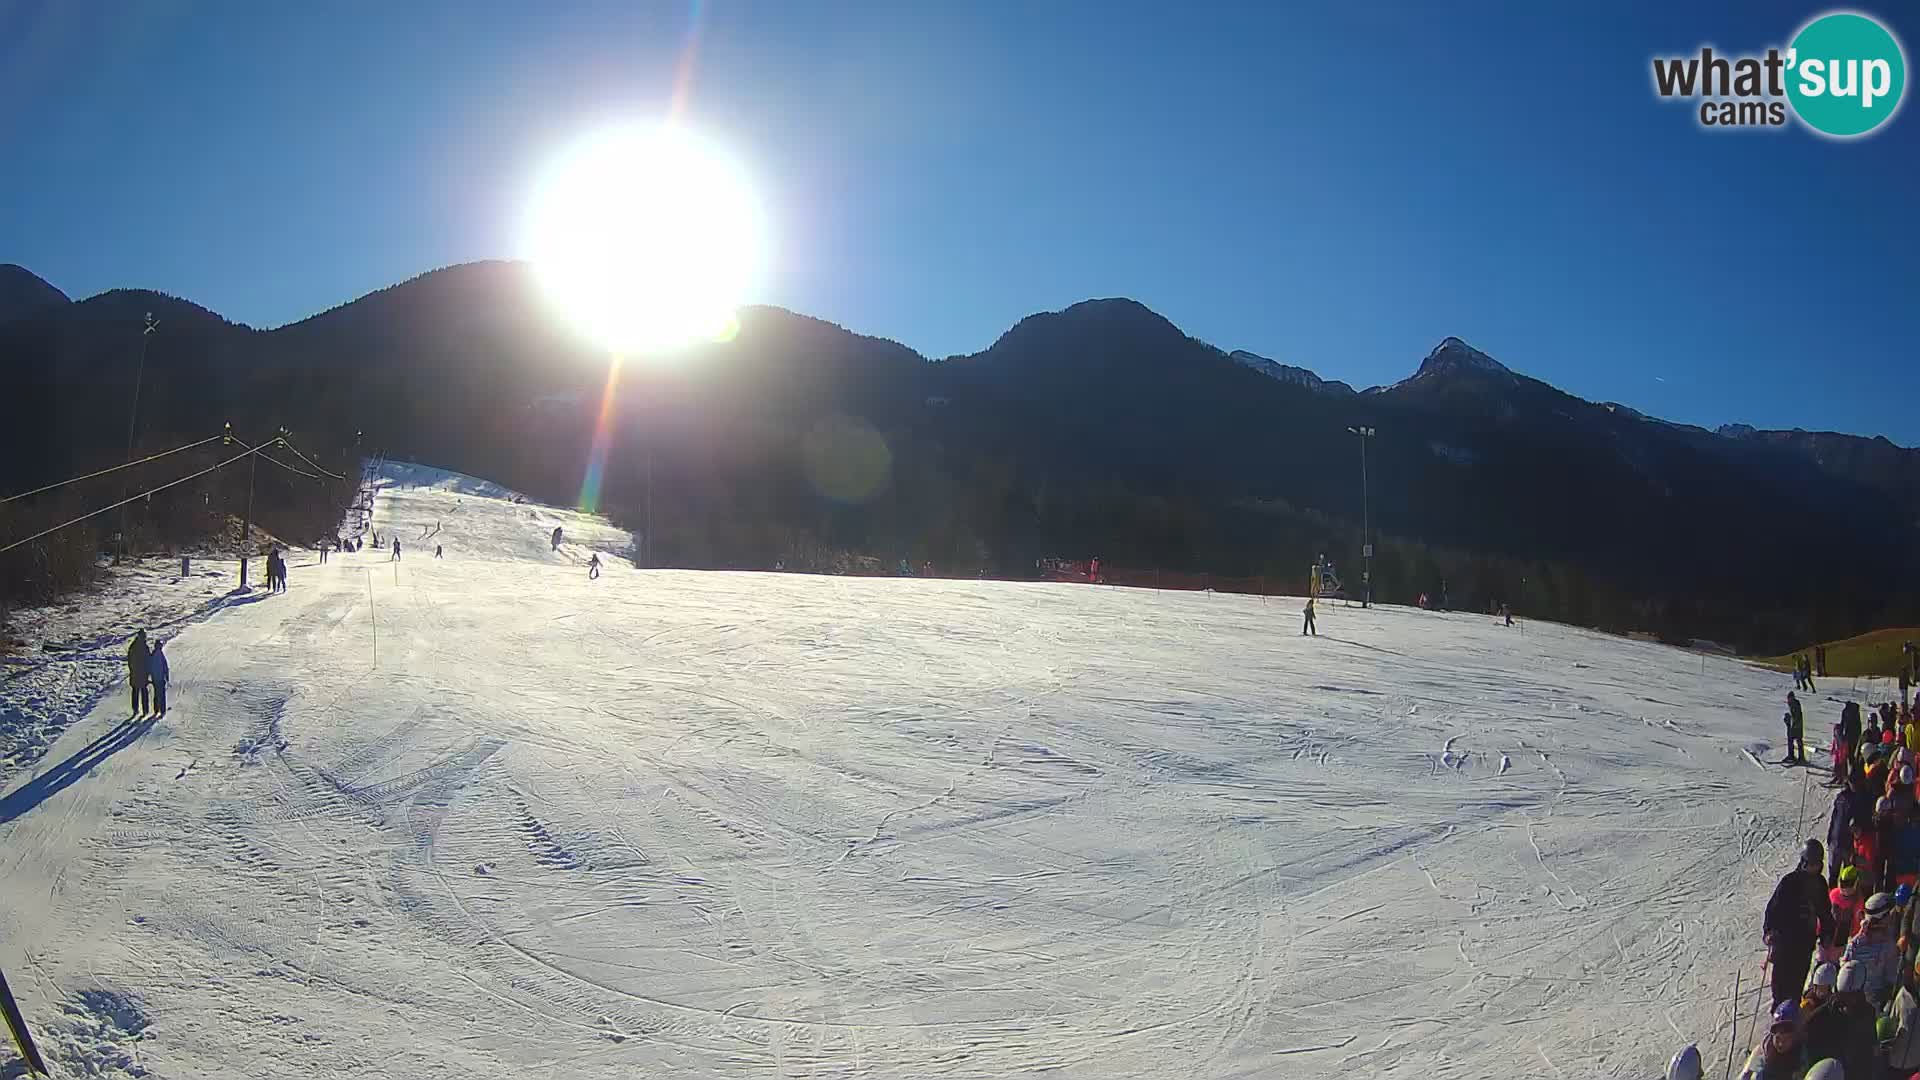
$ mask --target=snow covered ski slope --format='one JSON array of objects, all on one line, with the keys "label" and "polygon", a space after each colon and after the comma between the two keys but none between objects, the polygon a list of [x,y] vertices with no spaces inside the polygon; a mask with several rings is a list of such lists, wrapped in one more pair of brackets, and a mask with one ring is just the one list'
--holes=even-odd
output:
[{"label": "snow covered ski slope", "polygon": [[[1742,748],[1776,740],[1784,675],[1577,630],[1399,609],[1323,608],[1317,640],[1299,636],[1299,602],[1055,585],[633,570],[620,560],[589,582],[587,550],[624,550],[624,534],[578,516],[434,487],[381,494],[375,525],[404,544],[397,565],[385,551],[292,560],[291,590],[189,624],[170,645],[173,713],[134,724],[117,690],[0,792],[0,962],[57,1068],[97,1076],[376,1077],[1259,1077],[1653,1076],[1685,1041],[1721,1056],[1735,970],[1757,973],[1759,908],[1827,800],[1796,771],[1755,767]],[[554,555],[546,539],[563,514],[574,547]],[[1809,704],[1816,731],[1839,706],[1824,694]]]}]

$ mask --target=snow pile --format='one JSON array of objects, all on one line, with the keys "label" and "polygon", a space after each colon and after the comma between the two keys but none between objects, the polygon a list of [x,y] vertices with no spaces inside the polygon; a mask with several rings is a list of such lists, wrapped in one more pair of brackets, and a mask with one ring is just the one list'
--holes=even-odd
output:
[{"label": "snow pile", "polygon": [[[1656,1075],[1686,1041],[1724,1053],[1733,972],[1757,972],[1760,906],[1806,834],[1823,832],[1824,796],[1798,772],[1767,766],[1787,678],[1734,662],[1570,629],[1399,609],[1323,608],[1318,639],[1299,636],[1299,600],[1050,585],[612,569],[590,582],[578,559],[624,534],[588,517],[435,487],[381,493],[374,525],[404,543],[400,562],[371,549],[292,569],[291,590],[187,626],[171,645],[174,713],[132,724],[117,692],[65,732],[35,770],[0,787],[0,956],[31,1019],[56,1030],[69,1070],[100,1075],[711,1076],[1431,1076]],[[1838,711],[1837,693],[1809,700],[1811,728]],[[550,551],[554,522],[579,547]]]},{"label": "snow pile", "polygon": [[383,462],[374,479],[375,486],[402,489],[434,489],[459,495],[483,497],[492,499],[511,500],[517,498],[517,493],[496,483],[435,467],[409,462],[389,460]]}]

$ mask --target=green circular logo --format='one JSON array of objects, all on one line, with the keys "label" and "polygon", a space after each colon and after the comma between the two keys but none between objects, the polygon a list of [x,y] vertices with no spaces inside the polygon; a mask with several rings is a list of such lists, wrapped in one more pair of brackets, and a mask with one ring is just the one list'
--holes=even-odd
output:
[{"label": "green circular logo", "polygon": [[1807,24],[1792,41],[1789,52],[1788,97],[1796,114],[1813,129],[1834,137],[1851,137],[1871,132],[1897,112],[1904,91],[1905,73],[1904,55],[1898,42],[1880,23],[1862,14],[1846,12],[1825,15]]}]

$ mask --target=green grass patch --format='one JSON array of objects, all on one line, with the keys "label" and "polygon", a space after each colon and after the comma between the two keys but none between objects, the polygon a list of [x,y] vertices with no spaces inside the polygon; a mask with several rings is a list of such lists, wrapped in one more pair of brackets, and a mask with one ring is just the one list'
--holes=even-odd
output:
[{"label": "green grass patch", "polygon": [[[1905,641],[1920,642],[1920,628],[1889,628],[1874,631],[1826,644],[1827,656],[1827,672],[1830,677],[1879,676],[1893,678],[1900,673],[1903,662],[1902,646]],[[1795,655],[1812,655],[1813,647],[1809,646],[1793,654],[1757,659],[1760,664],[1791,672]]]}]

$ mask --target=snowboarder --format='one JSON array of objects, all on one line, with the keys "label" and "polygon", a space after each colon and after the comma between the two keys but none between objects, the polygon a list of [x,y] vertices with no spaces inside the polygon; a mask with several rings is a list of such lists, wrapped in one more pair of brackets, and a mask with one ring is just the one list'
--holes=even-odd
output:
[{"label": "snowboarder", "polygon": [[1791,690],[1787,696],[1787,706],[1788,710],[1783,719],[1786,727],[1787,745],[1785,764],[1806,764],[1803,733],[1803,716],[1800,703]]},{"label": "snowboarder", "polygon": [[145,629],[137,630],[130,642],[126,656],[133,713],[136,718],[145,713],[148,707],[149,662],[150,656]]},{"label": "snowboarder", "polygon": [[392,549],[391,561],[398,561],[401,557],[401,544],[397,536],[392,539]]},{"label": "snowboarder", "polygon": [[154,641],[148,663],[153,694],[152,709],[154,716],[165,716],[168,707],[167,703],[166,690],[170,675],[169,665],[163,650],[164,641]]},{"label": "snowboarder", "polygon": [[1315,622],[1315,600],[1310,596],[1306,601],[1303,611],[1304,614],[1302,636],[1317,636],[1317,630]]},{"label": "snowboarder", "polygon": [[1767,905],[1763,923],[1763,935],[1771,965],[1773,1003],[1796,1002],[1808,976],[1814,949],[1833,922],[1826,883],[1821,873],[1825,859],[1824,846],[1816,839],[1808,839],[1802,849],[1797,866],[1780,879]]},{"label": "snowboarder", "polygon": [[563,536],[563,532],[561,526],[555,526],[551,535],[551,543],[552,551],[558,552]]},{"label": "snowboarder", "polygon": [[595,579],[600,575],[601,565],[597,551],[590,558],[588,565],[588,576],[590,580]]},{"label": "snowboarder", "polygon": [[435,559],[441,559],[443,556],[443,546],[437,544],[435,549],[434,556]]},{"label": "snowboarder", "polygon": [[1504,603],[1500,605],[1499,613],[1504,620],[1504,626],[1511,627],[1514,625],[1510,607]]}]

